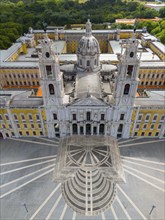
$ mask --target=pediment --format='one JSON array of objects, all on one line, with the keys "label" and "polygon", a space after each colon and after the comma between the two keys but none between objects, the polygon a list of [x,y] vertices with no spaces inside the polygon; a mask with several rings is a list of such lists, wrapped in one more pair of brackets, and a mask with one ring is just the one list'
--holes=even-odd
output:
[{"label": "pediment", "polygon": [[79,99],[75,100],[72,104],[74,106],[106,106],[107,104],[103,101],[102,100],[95,97],[90,97],[92,96],[88,97],[87,97],[83,99]]}]

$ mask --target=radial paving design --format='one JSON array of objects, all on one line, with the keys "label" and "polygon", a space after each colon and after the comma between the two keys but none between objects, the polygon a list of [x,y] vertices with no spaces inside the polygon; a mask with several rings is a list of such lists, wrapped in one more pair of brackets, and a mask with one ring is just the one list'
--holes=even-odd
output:
[{"label": "radial paving design", "polygon": [[[97,216],[85,216],[74,211],[67,204],[63,198],[62,194],[63,190],[66,186],[60,184],[52,181],[52,177],[56,158],[58,144],[58,140],[52,140],[36,138],[28,139],[22,139],[2,140],[0,145],[1,149],[1,154],[0,177],[1,177],[0,188],[1,195],[0,196],[0,218],[4,220],[17,219],[25,220],[23,219],[69,220],[86,220],[90,219],[99,220],[124,220],[128,219],[137,220],[145,220],[149,219],[160,220],[164,220],[164,208],[165,204],[164,189],[165,166],[164,159],[164,140],[154,139],[141,139],[119,140],[119,143],[126,180],[126,184],[117,184],[116,196],[110,208],[106,211]],[[73,185],[74,190],[78,190],[81,188],[75,188],[74,180],[76,179],[72,178],[69,184]],[[149,214],[154,204],[154,208],[150,216]],[[95,172],[99,175],[99,171],[93,171],[92,176]]]},{"label": "radial paving design", "polygon": [[74,177],[62,183],[62,192],[65,199],[68,205],[75,211],[82,214],[91,216],[93,215],[97,215],[109,208],[115,197],[116,189],[115,184],[111,181],[109,179],[105,178],[101,172],[96,169],[96,170],[87,171],[82,169],[79,169],[76,173]]}]

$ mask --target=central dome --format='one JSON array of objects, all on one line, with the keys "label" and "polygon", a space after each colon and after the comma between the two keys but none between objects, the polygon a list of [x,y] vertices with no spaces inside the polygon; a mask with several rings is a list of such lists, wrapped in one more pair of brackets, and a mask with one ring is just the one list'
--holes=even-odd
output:
[{"label": "central dome", "polygon": [[78,54],[87,55],[91,55],[98,54],[100,53],[100,49],[99,44],[97,40],[93,35],[92,37],[92,28],[91,28],[92,26],[90,21],[88,20],[86,24],[86,32],[85,36],[82,37],[79,43],[77,52]]},{"label": "central dome", "polygon": [[86,31],[85,36],[83,36],[79,42],[77,53],[78,63],[77,61],[77,66],[79,70],[79,71],[86,72],[84,71],[91,72],[95,72],[100,70],[100,62],[99,58],[100,54],[100,49],[99,44],[97,40],[93,35],[92,37],[92,26],[90,21],[89,18],[86,24]]}]

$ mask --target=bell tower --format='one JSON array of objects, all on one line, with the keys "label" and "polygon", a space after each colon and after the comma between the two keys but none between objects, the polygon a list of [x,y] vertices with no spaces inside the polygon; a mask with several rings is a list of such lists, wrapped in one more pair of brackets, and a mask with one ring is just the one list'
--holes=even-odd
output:
[{"label": "bell tower", "polygon": [[140,60],[141,54],[137,55],[138,47],[138,41],[135,37],[135,33],[133,31],[133,36],[125,42],[122,42],[122,49],[120,57],[119,56],[118,74],[115,85],[115,92],[114,96],[115,100],[115,105],[125,105],[130,106],[134,105],[134,101],[135,99],[139,81],[138,76]]},{"label": "bell tower", "polygon": [[44,101],[44,105],[48,106],[57,105],[61,105],[63,102],[64,91],[63,82],[63,77],[61,71],[60,73],[60,68],[59,61],[57,55],[53,52],[51,47],[52,43],[50,39],[48,38],[47,34],[45,34],[45,38],[42,42],[42,52],[39,56],[39,63],[40,77],[40,81],[42,88],[42,93]]},{"label": "bell tower", "polygon": [[46,34],[42,42],[42,52],[39,56],[39,66],[40,78],[40,82],[42,89],[42,93],[46,115],[47,124],[48,136],[49,138],[53,138],[57,136],[59,137],[62,132],[61,119],[64,117],[60,114],[62,114],[64,95],[63,76],[61,71],[60,73],[60,68],[59,61],[57,56],[53,51],[51,47],[52,43]]},{"label": "bell tower", "polygon": [[122,47],[121,54],[119,58],[118,73],[118,75],[116,79],[113,97],[114,97],[114,105],[113,122],[113,126],[111,131],[111,135],[117,137],[127,138],[130,136],[131,116],[133,111],[135,99],[137,91],[139,81],[138,74],[141,55],[138,51],[138,41],[135,36],[135,32],[133,32],[132,38],[122,42]]}]

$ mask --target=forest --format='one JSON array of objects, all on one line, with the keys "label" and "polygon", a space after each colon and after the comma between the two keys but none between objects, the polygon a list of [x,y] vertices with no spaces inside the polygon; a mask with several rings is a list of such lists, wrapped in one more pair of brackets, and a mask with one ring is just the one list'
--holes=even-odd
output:
[{"label": "forest", "polygon": [[[165,7],[159,10],[159,12],[153,9],[147,8],[141,3],[136,1],[108,0],[90,0],[86,1],[74,0],[21,0],[23,1],[15,0],[1,0],[0,5],[0,49],[5,49],[12,45],[19,36],[27,32],[29,27],[36,29],[43,29],[43,21],[49,25],[57,26],[61,26],[65,25],[68,27],[72,24],[78,24],[85,23],[89,15],[92,23],[99,24],[107,22],[112,24],[112,29],[114,26],[115,19],[126,18],[149,18],[160,17],[164,20],[157,22],[140,22],[135,25],[139,28],[146,26],[148,31],[160,38],[160,39],[165,45]],[[128,26],[124,25],[120,25],[120,28],[131,28]]]}]

